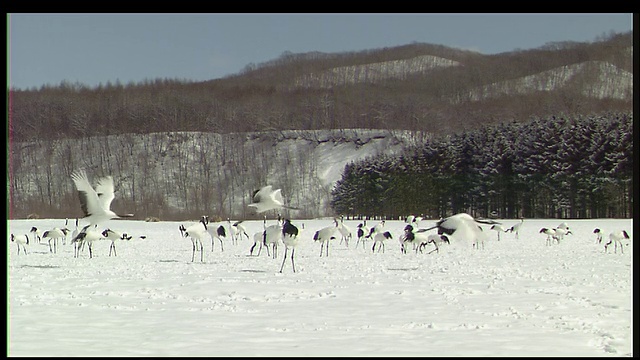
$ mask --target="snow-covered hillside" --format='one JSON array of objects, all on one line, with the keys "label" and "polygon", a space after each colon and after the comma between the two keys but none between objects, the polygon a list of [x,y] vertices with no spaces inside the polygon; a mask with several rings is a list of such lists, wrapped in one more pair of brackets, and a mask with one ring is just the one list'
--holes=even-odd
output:
[{"label": "snow-covered hillside", "polygon": [[[563,66],[526,76],[485,85],[471,90],[450,100],[453,104],[465,101],[479,101],[502,96],[527,95],[539,91],[551,91],[563,89],[576,82],[582,82],[576,87],[581,89],[585,96],[601,99],[608,98],[623,100],[633,99],[633,74],[606,61],[587,61]],[[389,79],[406,79],[409,75],[426,74],[433,69],[455,66],[464,66],[463,63],[446,58],[428,55],[424,55],[408,59],[378,62],[359,65],[337,67],[318,73],[305,74],[296,78],[293,87],[312,87],[327,88],[338,86],[361,83],[374,83]]]},{"label": "snow-covered hillside", "polygon": [[[345,130],[302,131],[297,130],[225,134],[194,132],[181,132],[144,134],[130,134],[62,140],[37,144],[23,143],[13,144],[13,171],[18,179],[12,201],[28,201],[30,196],[40,196],[59,203],[66,198],[71,205],[78,202],[70,175],[72,171],[83,166],[91,177],[112,175],[116,184],[117,197],[114,201],[114,208],[125,208],[141,219],[150,216],[165,218],[187,213],[206,213],[214,215],[248,218],[255,217],[246,206],[250,202],[253,191],[267,184],[282,190],[286,202],[301,209],[295,216],[308,218],[333,215],[329,205],[331,188],[341,176],[345,166],[350,162],[383,153],[390,154],[398,153],[406,146],[425,141],[428,135],[417,132],[380,130],[349,129]],[[60,214],[72,218],[75,214]],[[42,174],[47,174],[50,178],[44,179]]]},{"label": "snow-covered hillside", "polygon": [[569,65],[516,79],[490,84],[471,90],[467,95],[451,101],[458,102],[466,100],[477,101],[503,96],[525,95],[540,91],[550,91],[562,89],[577,81],[582,81],[581,88],[585,96],[601,99],[606,98],[619,99],[623,100],[633,98],[633,74],[610,63],[599,61],[592,61],[583,63]]},{"label": "snow-covered hillside", "polygon": [[457,61],[430,55],[424,55],[408,59],[388,61],[357,65],[338,67],[316,74],[307,74],[296,79],[294,83],[296,87],[314,87],[329,88],[335,86],[360,83],[374,83],[388,79],[405,79],[407,76],[415,74],[423,74],[437,68],[456,66],[461,64]]}]

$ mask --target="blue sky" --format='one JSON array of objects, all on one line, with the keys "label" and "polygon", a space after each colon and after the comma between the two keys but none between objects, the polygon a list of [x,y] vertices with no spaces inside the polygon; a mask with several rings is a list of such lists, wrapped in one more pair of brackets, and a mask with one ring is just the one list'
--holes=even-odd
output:
[{"label": "blue sky", "polygon": [[258,64],[275,59],[285,52],[300,53],[315,51],[330,53],[356,51],[404,45],[414,42],[437,44],[477,51],[485,55],[538,47],[554,41],[594,41],[599,35],[632,31],[633,27],[633,14],[389,14],[8,14],[8,77],[10,86],[25,89],[49,84],[58,85],[61,81],[78,82],[92,87],[102,83],[119,81],[124,84],[150,79],[163,78],[204,81],[238,73],[249,63]]}]

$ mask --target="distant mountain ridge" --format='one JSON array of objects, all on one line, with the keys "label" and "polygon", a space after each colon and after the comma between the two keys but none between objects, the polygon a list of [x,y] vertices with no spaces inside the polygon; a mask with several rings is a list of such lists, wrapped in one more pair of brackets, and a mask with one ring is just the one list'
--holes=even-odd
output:
[{"label": "distant mountain ridge", "polygon": [[220,133],[239,133],[279,130],[313,130],[358,128],[407,130],[444,134],[507,121],[525,122],[532,118],[575,113],[585,114],[609,111],[631,111],[633,107],[633,33],[613,34],[593,42],[560,42],[547,44],[539,48],[489,55],[437,45],[417,43],[395,47],[331,54],[315,52],[296,54],[286,52],[276,59],[258,65],[249,64],[240,73],[223,78],[200,82],[159,79],[127,84],[109,83],[91,89],[79,84],[66,83],[29,90],[11,89],[10,133],[16,139],[59,138],[126,133],[148,133],[172,131],[212,131]]},{"label": "distant mountain ridge", "polygon": [[[581,63],[571,64],[525,76],[493,83],[470,90],[466,95],[450,100],[454,103],[467,99],[471,101],[481,101],[491,97],[495,97],[519,95],[528,95],[538,91],[550,91],[561,90],[577,79],[583,81],[579,86],[583,89],[582,94],[587,97],[591,97],[600,99],[609,98],[624,100],[630,100],[633,96],[633,73],[620,68],[606,61],[587,61]],[[312,88],[327,88],[361,83],[369,83],[374,84],[390,79],[404,80],[413,75],[424,75],[435,69],[453,66],[462,66],[463,64],[457,61],[429,55],[422,55],[410,59],[379,62],[359,65],[342,66],[316,73],[305,74],[295,79],[293,87]]]},{"label": "distant mountain ridge", "polygon": [[358,65],[343,66],[330,69],[317,74],[306,74],[294,80],[294,86],[329,88],[337,86],[361,83],[376,83],[388,79],[406,79],[408,76],[416,74],[424,74],[432,70],[440,67],[459,66],[459,62],[452,60],[430,55],[423,55],[412,58],[401,60],[394,60]]},{"label": "distant mountain ridge", "polygon": [[633,96],[633,74],[610,63],[602,61],[589,61],[582,63],[567,65],[532,75],[483,86],[470,91],[467,98],[473,101],[480,101],[489,97],[493,97],[531,94],[537,91],[551,91],[560,90],[569,86],[571,82],[582,81],[580,85],[583,96],[600,99],[609,98],[623,100],[631,100]]},{"label": "distant mountain ridge", "polygon": [[68,83],[27,90],[9,89],[9,156],[11,212],[23,217],[37,209],[59,216],[60,209],[77,209],[77,196],[68,177],[75,168],[85,167],[99,175],[114,175],[121,187],[114,206],[161,218],[189,215],[198,218],[205,207],[216,214],[245,214],[245,205],[254,190],[267,184],[283,189],[283,193],[307,218],[329,214],[330,191],[347,163],[379,154],[393,155],[414,143],[494,124],[527,122],[532,119],[577,114],[633,111],[633,45],[631,32],[588,43],[552,43],[540,48],[489,55],[437,45],[419,44],[339,54],[308,53],[300,54],[285,53],[279,58],[263,64],[247,66],[241,73],[220,79],[196,83],[165,79],[150,80],[135,84],[110,83],[93,88]]}]

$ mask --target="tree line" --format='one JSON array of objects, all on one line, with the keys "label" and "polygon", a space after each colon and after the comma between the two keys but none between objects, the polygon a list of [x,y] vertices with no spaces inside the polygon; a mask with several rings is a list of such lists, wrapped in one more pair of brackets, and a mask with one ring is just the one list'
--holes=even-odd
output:
[{"label": "tree line", "polygon": [[[177,79],[156,79],[124,84],[117,80],[91,88],[78,83],[65,82],[29,89],[9,89],[9,131],[14,141],[49,140],[130,133],[143,134],[159,132],[194,131],[229,133],[258,131],[368,128],[373,129],[399,129],[444,134],[508,120],[526,121],[532,116],[544,117],[551,114],[614,111],[631,111],[633,103],[631,93],[625,92],[618,98],[601,98],[585,95],[602,87],[630,88],[632,83],[616,76],[613,85],[599,80],[599,65],[575,75],[551,91],[528,91],[524,93],[493,86],[575,64],[608,64],[624,74],[633,72],[632,33],[611,35],[593,43],[554,43],[542,48],[487,55],[435,45],[417,43],[403,46],[337,54],[308,53],[304,54],[284,53],[280,58],[261,64],[248,66],[242,73],[221,79],[195,83]],[[484,94],[480,101],[474,98],[476,92]],[[319,79],[331,86],[317,86]]]},{"label": "tree line", "polygon": [[[338,54],[307,53],[299,54],[284,53],[280,58],[258,65],[250,64],[241,74],[199,83],[173,79],[158,79],[126,84],[117,81],[91,88],[78,83],[67,82],[30,89],[8,89],[9,172],[7,185],[11,196],[10,211],[22,217],[36,209],[43,214],[59,214],[60,209],[77,209],[77,198],[68,179],[72,170],[82,166],[101,175],[121,176],[123,193],[113,205],[164,218],[201,213],[203,205],[221,214],[242,214],[242,208],[233,208],[251,199],[249,195],[268,178],[283,184],[283,193],[297,196],[301,204],[329,200],[332,191],[319,185],[316,159],[303,151],[295,154],[274,146],[288,132],[336,129],[378,129],[444,136],[451,133],[474,134],[473,129],[506,122],[505,131],[522,131],[516,124],[528,124],[529,119],[564,113],[581,114],[631,111],[633,101],[629,94],[619,98],[588,96],[584,93],[599,93],[598,66],[593,67],[591,76],[575,76],[558,90],[504,94],[504,88],[487,86],[517,79],[571,64],[604,62],[622,72],[632,72],[632,33],[609,35],[592,43],[555,43],[539,48],[489,56],[437,45],[421,44]],[[434,214],[470,206],[483,191],[494,198],[496,190],[480,188],[472,196],[440,201]],[[511,205],[507,199],[486,208],[496,207],[505,214],[533,214],[540,203]],[[295,162],[297,174],[281,174],[272,160],[275,155],[289,165]],[[620,184],[604,182],[601,187],[608,198],[627,199],[618,195]],[[557,198],[549,195],[555,209],[569,209],[565,203],[570,197]],[[424,182],[435,187],[451,172],[444,171]],[[257,145],[246,142],[257,133],[274,138]],[[603,86],[626,89],[626,82],[612,77]],[[326,215],[333,209],[305,209],[306,216]],[[507,176],[502,179],[509,186],[516,186],[524,180]],[[458,172],[455,179],[462,190],[468,175]],[[294,189],[297,183],[315,190],[299,195]],[[472,89],[479,89],[487,97],[477,101],[472,99]],[[462,65],[445,66],[436,58],[447,59]],[[456,151],[472,152],[473,147],[469,146]],[[465,160],[454,166],[465,169]],[[330,86],[317,86],[319,79]],[[401,203],[392,212],[400,214]],[[337,207],[342,212],[356,211]],[[598,204],[597,213],[604,212]]]},{"label": "tree line", "polygon": [[135,213],[134,219],[142,220],[148,217],[156,217],[163,220],[198,219],[203,213],[221,219],[260,219],[263,214],[256,214],[247,207],[255,190],[268,184],[281,189],[287,203],[300,209],[291,215],[301,218],[311,218],[333,215],[329,203],[332,184],[324,179],[323,154],[338,148],[363,146],[380,141],[393,144],[394,149],[399,149],[405,144],[422,142],[427,135],[405,131],[379,131],[353,129],[347,130],[306,131],[299,130],[222,134],[206,132],[173,132],[146,134],[126,134],[53,140],[39,139],[23,142],[11,142],[7,183],[9,197],[8,208],[10,218],[24,218],[33,213],[43,217],[81,217],[77,191],[70,177],[73,171],[85,168],[91,182],[105,175],[113,176],[116,194],[112,207],[116,213]]},{"label": "tree line", "polygon": [[527,123],[509,122],[429,140],[423,145],[409,149],[399,156],[383,155],[348,164],[341,178],[333,189],[331,205],[336,213],[352,216],[386,216],[393,218],[410,214],[423,214],[431,218],[443,217],[460,212],[467,212],[475,216],[513,218],[627,218],[633,215],[633,113],[607,113],[587,116],[580,115],[536,118]]}]

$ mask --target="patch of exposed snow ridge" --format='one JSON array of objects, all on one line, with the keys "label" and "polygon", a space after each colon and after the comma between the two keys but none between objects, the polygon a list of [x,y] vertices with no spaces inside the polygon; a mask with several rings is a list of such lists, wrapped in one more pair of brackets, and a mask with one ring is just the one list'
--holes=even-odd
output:
[{"label": "patch of exposed snow ridge", "polygon": [[633,74],[610,63],[599,61],[590,61],[583,63],[568,65],[516,79],[486,85],[475,89],[455,100],[456,104],[462,101],[478,101],[493,97],[516,95],[524,95],[539,91],[553,91],[568,86],[579,77],[585,81],[580,87],[584,89],[583,94],[590,97],[622,99],[633,98]]},{"label": "patch of exposed snow ridge", "polygon": [[367,64],[338,67],[323,72],[312,74],[308,74],[298,77],[294,83],[294,87],[315,87],[326,88],[341,85],[360,83],[373,83],[387,79],[405,79],[410,75],[424,73],[439,67],[447,67],[461,65],[456,61],[430,55],[425,55],[408,59],[379,62]]}]

